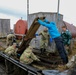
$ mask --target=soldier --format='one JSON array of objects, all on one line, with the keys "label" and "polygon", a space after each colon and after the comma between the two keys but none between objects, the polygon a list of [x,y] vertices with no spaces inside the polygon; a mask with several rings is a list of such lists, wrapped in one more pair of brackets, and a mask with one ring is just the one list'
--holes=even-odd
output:
[{"label": "soldier", "polygon": [[40,48],[42,55],[44,53],[47,48],[48,44],[49,36],[47,28],[46,29],[45,27],[43,31],[38,34],[41,35]]},{"label": "soldier", "polygon": [[[4,52],[4,53],[10,55],[8,56],[15,55],[16,55],[16,43],[13,43],[13,45],[8,47]],[[8,74],[13,72],[14,70],[14,65],[12,63],[5,59],[6,72]]]},{"label": "soldier", "polygon": [[66,26],[62,26],[62,31],[61,35],[63,40],[64,45],[67,51],[67,53],[71,53],[71,45],[70,47],[71,42],[71,38],[72,36],[70,32],[67,28]]},{"label": "soldier", "polygon": [[13,42],[16,42],[15,38],[16,38],[14,34],[9,34],[8,36],[7,34],[7,38],[6,42],[7,46],[12,45]]},{"label": "soldier", "polygon": [[13,45],[8,47],[4,52],[5,53],[9,55],[15,55],[16,53],[16,43],[13,43]]},{"label": "soldier", "polygon": [[20,62],[27,64],[30,64],[34,61],[40,61],[36,56],[35,54],[34,56],[34,52],[33,54],[32,49],[33,49],[30,45],[23,53],[20,58]]}]

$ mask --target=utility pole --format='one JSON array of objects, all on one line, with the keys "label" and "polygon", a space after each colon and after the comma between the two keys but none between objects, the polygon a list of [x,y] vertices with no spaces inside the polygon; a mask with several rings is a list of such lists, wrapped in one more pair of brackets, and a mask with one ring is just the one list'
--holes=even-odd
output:
[{"label": "utility pole", "polygon": [[57,12],[57,16],[59,14],[59,10],[60,0],[58,0]]},{"label": "utility pole", "polygon": [[29,25],[28,21],[29,11],[29,0],[27,0],[27,22]]},{"label": "utility pole", "polygon": [[58,23],[59,19],[59,12],[60,0],[58,0],[57,11],[57,25],[59,29]]}]

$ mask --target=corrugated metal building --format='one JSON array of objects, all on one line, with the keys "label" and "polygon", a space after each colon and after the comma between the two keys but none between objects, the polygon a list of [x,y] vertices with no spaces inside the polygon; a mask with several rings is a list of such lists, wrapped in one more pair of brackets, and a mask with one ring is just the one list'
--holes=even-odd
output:
[{"label": "corrugated metal building", "polygon": [[0,37],[3,36],[5,36],[10,33],[10,19],[0,19]]},{"label": "corrugated metal building", "polygon": [[[39,12],[37,13],[29,14],[28,19],[29,19],[28,23],[28,27],[30,27],[33,21],[36,17],[41,17],[45,16],[47,20],[48,19],[50,21],[55,21],[57,24],[60,31],[61,31],[61,27],[63,24],[63,15],[61,14],[58,15],[58,20],[57,18],[57,13],[53,12],[52,13],[50,12]],[[38,32],[42,30],[43,29],[43,25],[42,27],[41,25],[38,31]],[[58,24],[57,22],[58,21]]]},{"label": "corrugated metal building", "polygon": [[[55,21],[60,32],[62,31],[62,27],[63,25],[66,25],[68,30],[72,33],[72,37],[74,37],[75,38],[76,37],[76,27],[73,25],[70,24],[64,21],[63,21],[63,15],[61,14],[58,15],[58,17],[57,17],[57,13],[54,12],[51,13],[51,12],[38,12],[38,13],[29,14],[29,17],[28,17],[29,21],[28,21],[28,27],[30,27],[33,21],[36,17],[42,17],[45,16],[47,20],[48,19],[49,21]],[[31,43],[34,43],[30,45],[33,45],[34,47],[40,48],[40,37],[38,36],[31,41]],[[41,32],[44,28],[43,26],[40,26],[40,28],[38,29],[37,33]],[[52,45],[50,49],[53,50],[55,49],[55,43],[52,43]],[[57,19],[58,18],[58,19]]]}]

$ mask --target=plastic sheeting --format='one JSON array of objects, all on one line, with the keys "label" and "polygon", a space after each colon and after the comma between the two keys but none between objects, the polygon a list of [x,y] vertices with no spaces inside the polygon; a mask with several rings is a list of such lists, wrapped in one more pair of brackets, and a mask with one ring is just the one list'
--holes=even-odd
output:
[{"label": "plastic sheeting", "polygon": [[69,71],[68,70],[61,72],[58,70],[44,70],[42,71],[44,75],[70,75]]}]

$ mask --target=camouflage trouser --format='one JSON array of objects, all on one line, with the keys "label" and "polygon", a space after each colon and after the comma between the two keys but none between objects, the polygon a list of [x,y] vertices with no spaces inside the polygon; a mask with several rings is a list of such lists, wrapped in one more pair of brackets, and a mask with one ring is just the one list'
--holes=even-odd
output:
[{"label": "camouflage trouser", "polygon": [[11,47],[12,43],[12,40],[8,40],[10,41],[5,41],[7,42],[6,45],[9,46],[10,45]]},{"label": "camouflage trouser", "polygon": [[47,49],[48,44],[48,40],[41,40],[40,44],[40,48]]}]

